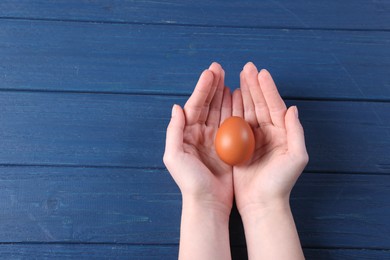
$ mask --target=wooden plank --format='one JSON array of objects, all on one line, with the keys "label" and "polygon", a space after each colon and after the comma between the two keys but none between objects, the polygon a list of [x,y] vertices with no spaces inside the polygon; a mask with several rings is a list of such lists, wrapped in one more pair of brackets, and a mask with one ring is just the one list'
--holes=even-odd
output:
[{"label": "wooden plank", "polygon": [[[67,259],[71,258],[84,259],[105,259],[109,258],[122,259],[156,259],[156,258],[169,260],[170,259],[177,259],[178,249],[178,245],[172,245],[168,246],[162,245],[155,245],[151,246],[145,245],[121,245],[113,244],[109,245],[83,244],[1,244],[0,249],[3,257],[9,259],[32,258],[47,259],[51,258],[60,259]],[[305,256],[307,260],[324,260],[341,259],[345,260],[366,259],[388,259],[390,252],[386,250],[345,249],[304,249]],[[246,248],[232,248],[232,259],[242,260],[247,259]]]},{"label": "wooden plank", "polygon": [[[179,229],[181,205],[181,197],[178,189],[168,173],[162,170],[92,168],[74,167],[0,167],[0,174],[0,230],[0,242],[12,243],[16,242],[95,243],[170,244],[177,244],[179,240]],[[292,207],[303,246],[312,248],[334,247],[355,248],[390,249],[390,242],[387,238],[390,231],[390,203],[388,199],[390,195],[390,176],[384,175],[315,174],[315,172],[302,175],[292,193]],[[240,219],[232,217],[231,241],[234,246],[246,244],[240,228]]]},{"label": "wooden plank", "polygon": [[5,17],[35,19],[52,19],[84,21],[97,21],[114,22],[172,24],[185,24],[205,26],[271,27],[296,28],[358,29],[390,29],[390,20],[388,14],[390,3],[386,1],[367,1],[363,0],[353,1],[314,1],[308,2],[303,0],[295,1],[284,0],[246,1],[182,1],[178,0],[168,1],[119,1],[109,0],[87,1],[68,0],[54,1],[23,1],[3,0],[0,4],[0,17]]},{"label": "wooden plank", "polygon": [[[390,183],[388,179],[390,176],[371,175],[341,174],[332,174],[304,173],[300,178],[292,191],[291,200],[291,204],[294,217],[302,245],[311,248],[353,248],[389,249],[390,247],[375,239],[381,237],[380,240],[388,240],[388,235],[390,231],[390,224],[388,220],[390,213],[390,203],[386,198],[386,193],[390,192]],[[244,234],[242,225],[238,224],[231,231],[234,245],[244,241]],[[233,224],[240,223],[239,215],[235,214],[232,219]],[[382,181],[384,185],[377,185]],[[378,222],[372,220],[378,218]],[[378,198],[384,196],[381,200]]]},{"label": "wooden plank", "polygon": [[60,241],[75,242],[116,242],[143,243],[177,243],[179,238],[179,228],[181,205],[180,193],[167,172],[146,170],[119,169],[81,168],[2,167],[0,174],[0,192],[2,199],[0,203],[0,220],[2,224],[0,228],[0,242],[40,242],[45,241],[56,242]]},{"label": "wooden plank", "polygon": [[190,94],[201,71],[213,61],[218,61],[226,68],[227,86],[238,87],[238,77],[243,65],[249,60],[253,61],[261,68],[268,68],[274,76],[283,96],[290,97],[324,99],[345,99],[390,100],[390,75],[388,71],[390,64],[389,32],[282,30],[156,26],[116,24],[30,21],[2,21],[1,22],[0,39],[0,89],[97,92],[174,94]]},{"label": "wooden plank", "polygon": [[3,258],[8,259],[70,259],[135,259],[133,260],[140,259],[144,260],[147,259],[153,260],[158,259],[177,259],[178,253],[178,246],[172,246],[156,245],[152,246],[144,245],[124,245],[110,244],[106,245],[86,244],[4,244],[0,246],[0,250]]},{"label": "wooden plank", "polygon": [[[356,249],[321,249],[303,248],[305,259],[309,260],[313,259],[314,260],[339,260],[341,259],[346,260],[367,259],[365,260],[390,259],[390,250],[378,250]],[[239,260],[248,259],[247,254],[246,248],[232,248],[232,258]]]},{"label": "wooden plank", "polygon": [[390,250],[376,250],[354,249],[304,249],[304,252],[306,259],[321,260],[337,260],[341,259],[346,260],[353,260],[360,259],[369,260],[386,259],[390,259]]},{"label": "wooden plank", "polygon": [[[165,145],[165,131],[169,120],[172,103],[185,103],[186,97],[121,95],[101,94],[39,93],[0,92],[0,165],[61,165],[163,168],[162,158]],[[388,118],[390,103],[297,101],[292,99],[287,103],[298,105],[306,133],[307,146],[311,159],[307,170],[326,172],[347,172],[390,173],[390,159],[388,155],[390,148],[390,122]]]}]

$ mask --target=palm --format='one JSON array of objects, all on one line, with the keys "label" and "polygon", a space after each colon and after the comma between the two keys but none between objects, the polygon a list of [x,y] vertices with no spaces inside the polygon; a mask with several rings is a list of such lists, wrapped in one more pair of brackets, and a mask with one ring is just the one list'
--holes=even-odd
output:
[{"label": "palm", "polygon": [[194,164],[198,164],[205,167],[212,173],[218,176],[230,171],[232,171],[231,167],[223,163],[218,157],[215,150],[213,141],[217,130],[216,127],[197,124],[192,126],[186,126],[184,133],[184,151],[188,154],[194,157]]},{"label": "palm", "polygon": [[285,193],[285,184],[282,180],[286,178],[286,170],[288,164],[289,158],[287,146],[286,131],[270,125],[263,128],[254,129],[256,143],[256,147],[251,162],[247,165],[234,167],[234,183],[237,194],[236,193],[237,200],[242,200],[237,204],[244,204],[251,203],[251,199],[258,201],[259,196],[263,201],[268,201],[272,197],[279,196],[278,192]]},{"label": "palm", "polygon": [[199,196],[203,194],[209,194],[212,198],[230,207],[233,195],[232,172],[232,168],[219,160],[215,151],[213,143],[214,137],[216,132],[216,128],[204,125],[197,124],[190,126],[186,126],[184,132],[184,139],[183,146],[185,154],[183,165],[186,165],[186,172],[188,179],[187,179],[193,190],[190,192]]}]

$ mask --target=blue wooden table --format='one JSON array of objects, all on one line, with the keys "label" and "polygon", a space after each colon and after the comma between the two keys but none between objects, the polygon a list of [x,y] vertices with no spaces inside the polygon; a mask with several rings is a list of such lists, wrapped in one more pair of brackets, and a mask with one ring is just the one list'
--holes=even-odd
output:
[{"label": "blue wooden table", "polygon": [[[0,5],[0,259],[58,258],[176,259],[178,250],[181,197],[178,189],[162,163],[166,129],[173,103],[183,104],[191,93],[201,71],[213,61],[219,61],[226,70],[227,85],[234,89],[238,87],[241,68],[248,60],[270,71],[287,103],[299,107],[311,161],[293,190],[291,202],[300,237],[307,259],[390,259],[390,2],[385,0],[375,1],[298,1],[280,0],[250,1],[169,1],[63,0],[55,1],[1,0]],[[235,259],[246,259],[244,231],[237,212],[233,210],[230,227],[232,252]]]}]

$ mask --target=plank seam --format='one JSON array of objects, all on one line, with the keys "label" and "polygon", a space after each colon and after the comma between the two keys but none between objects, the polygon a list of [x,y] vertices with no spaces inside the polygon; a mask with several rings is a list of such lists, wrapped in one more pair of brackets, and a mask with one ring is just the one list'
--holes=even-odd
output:
[{"label": "plank seam", "polygon": [[[59,164],[22,164],[0,163],[0,167],[7,168],[7,167],[12,168],[21,167],[52,168],[90,168],[94,169],[98,168],[103,169],[128,169],[154,171],[167,171],[166,167],[148,167],[126,166],[104,165],[81,165]],[[315,170],[306,170],[301,174],[332,174],[355,175],[360,175],[379,176],[383,176],[390,175],[390,173],[366,172],[362,172],[354,171],[356,172],[337,171]]]},{"label": "plank seam", "polygon": [[43,244],[52,245],[119,245],[140,246],[178,246],[178,243],[136,243],[114,242],[90,242],[68,241],[41,241],[43,242],[37,241],[23,241],[21,242],[0,242],[0,245],[45,245]]},{"label": "plank seam", "polygon": [[322,250],[362,250],[379,251],[390,252],[390,249],[388,248],[369,247],[362,247],[364,248],[356,247],[328,247],[312,246],[314,247],[308,246],[304,246],[303,249],[307,249]]},{"label": "plank seam", "polygon": [[[153,91],[147,92],[141,93],[143,92],[131,91],[126,92],[116,91],[97,91],[59,90],[33,89],[16,89],[0,88],[0,92],[11,92],[16,93],[20,92],[27,93],[35,93],[72,94],[78,94],[109,95],[114,95],[137,96],[153,96],[176,97],[188,97],[192,94],[182,93],[174,93]],[[322,98],[318,97],[308,97],[290,96],[282,95],[283,99],[285,100],[310,101],[317,101],[352,102],[362,102],[385,103],[389,103],[390,99],[382,98],[348,98],[326,97]]]},{"label": "plank seam", "polygon": [[[303,249],[322,250],[358,250],[377,251],[390,252],[390,250],[389,248],[371,247],[335,247],[317,246],[302,246]],[[246,248],[246,245],[231,245],[232,247],[239,248]]]},{"label": "plank seam", "polygon": [[118,169],[127,169],[148,170],[164,170],[167,168],[163,167],[144,167],[130,166],[110,165],[82,165],[62,164],[22,164],[4,163],[0,163],[0,167],[35,167],[40,168],[38,167],[47,168],[97,168]]},{"label": "plank seam", "polygon": [[[157,246],[168,247],[176,247],[180,244],[176,243],[141,243],[109,242],[88,242],[66,241],[45,242],[33,241],[27,241],[23,242],[0,242],[0,245],[98,245],[96,246],[102,245],[115,246],[113,245],[128,246],[140,246],[153,247]],[[379,251],[390,252],[390,249],[386,248],[368,247],[319,247],[303,246],[302,249],[335,250],[362,250]],[[246,245],[231,245],[231,247],[236,248],[246,248]]]},{"label": "plank seam", "polygon": [[212,25],[202,24],[180,23],[147,23],[141,22],[119,21],[110,21],[94,20],[72,19],[65,19],[45,18],[23,17],[1,16],[0,20],[9,20],[32,21],[55,22],[66,22],[81,23],[104,24],[117,24],[132,25],[155,26],[166,26],[187,27],[210,28],[220,28],[243,29],[253,29],[276,30],[291,30],[314,31],[337,31],[360,32],[390,32],[390,29],[379,29],[371,28],[361,29],[343,28],[321,27],[306,27],[292,26],[288,27],[276,26],[245,26],[223,25],[218,25],[216,24]]}]

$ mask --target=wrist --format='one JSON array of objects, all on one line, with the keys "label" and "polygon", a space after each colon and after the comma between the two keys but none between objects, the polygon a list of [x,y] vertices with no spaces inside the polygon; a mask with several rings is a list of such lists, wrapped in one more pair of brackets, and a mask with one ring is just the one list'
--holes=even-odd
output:
[{"label": "wrist", "polygon": [[287,198],[280,198],[265,202],[255,202],[249,203],[244,206],[243,206],[238,209],[240,214],[243,221],[266,216],[272,214],[282,214],[287,212],[287,213],[291,212],[289,200],[288,196]]},{"label": "wrist", "polygon": [[198,215],[200,214],[209,216],[215,218],[219,218],[220,220],[224,220],[229,221],[231,210],[231,206],[217,201],[204,199],[195,198],[191,196],[184,196],[183,194],[182,201],[182,210],[183,214],[194,214]]},{"label": "wrist", "polygon": [[[267,206],[253,204],[243,209],[242,218],[248,250],[248,259],[304,259],[298,235],[288,200],[280,200],[266,205]],[[262,241],[262,243],[258,243],[258,241]]]},{"label": "wrist", "polygon": [[227,212],[227,207],[213,201],[206,201],[187,196],[183,197],[182,210],[182,214],[180,234],[179,259],[231,259],[229,247],[229,215]]}]

